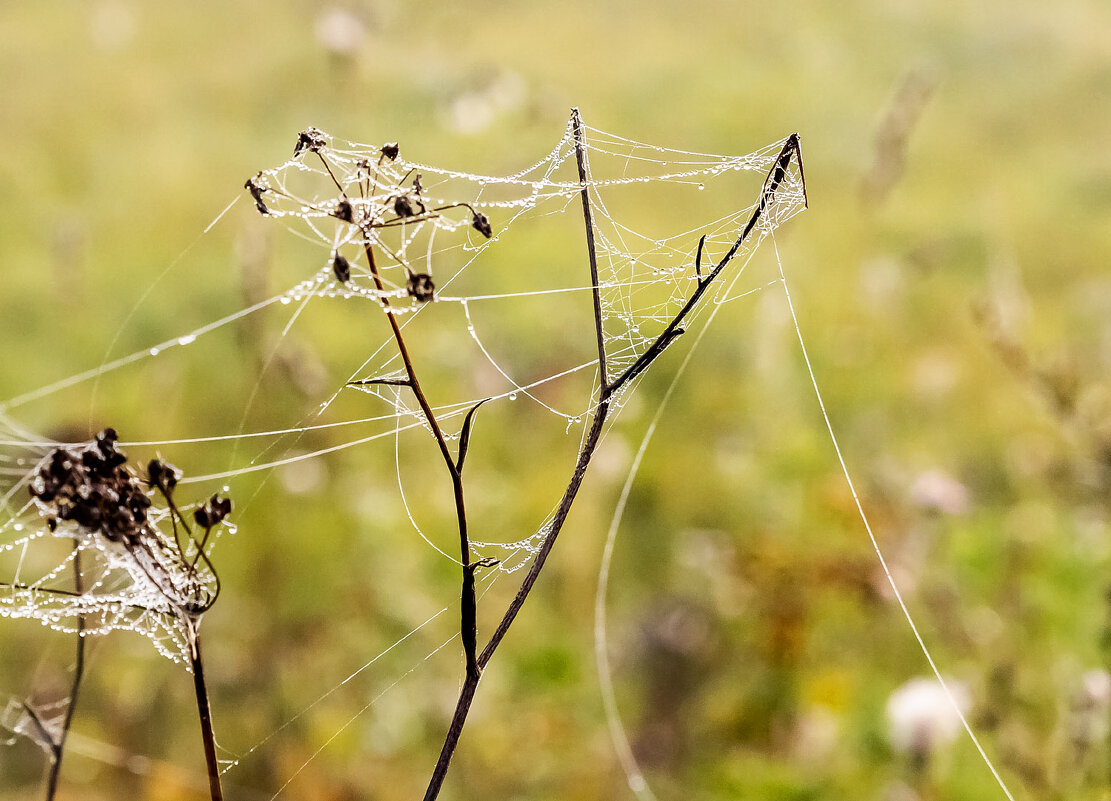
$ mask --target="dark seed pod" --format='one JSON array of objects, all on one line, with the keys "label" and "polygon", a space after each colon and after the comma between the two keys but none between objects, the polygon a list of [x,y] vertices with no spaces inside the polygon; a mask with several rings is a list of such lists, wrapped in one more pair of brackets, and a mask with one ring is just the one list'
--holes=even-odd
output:
[{"label": "dark seed pod", "polygon": [[152,459],[148,465],[148,480],[150,485],[158,489],[167,495],[172,493],[181,474],[179,470],[171,464],[158,459]]},{"label": "dark seed pod", "polygon": [[231,502],[229,498],[222,499],[217,495],[213,495],[206,503],[194,509],[194,520],[199,527],[209,529],[222,522],[231,511]]},{"label": "dark seed pod", "polygon": [[391,161],[396,160],[399,154],[399,144],[394,142],[384,144],[381,148],[381,153],[383,156]]},{"label": "dark seed pod", "polygon": [[346,258],[337,252],[332,264],[332,267],[335,278],[342,283],[349,281],[351,275],[349,262]]},{"label": "dark seed pod", "polygon": [[492,235],[492,227],[487,217],[482,212],[475,212],[472,221],[472,226],[484,236],[489,239]]},{"label": "dark seed pod", "polygon": [[296,158],[307,150],[318,153],[328,146],[327,134],[314,127],[310,127],[300,133],[294,151],[293,157]]},{"label": "dark seed pod", "polygon": [[337,219],[349,223],[354,223],[354,209],[348,198],[342,198],[337,204],[334,215]]},{"label": "dark seed pod", "polygon": [[408,294],[419,302],[423,303],[432,300],[434,296],[435,285],[430,275],[423,273],[410,273],[407,280],[406,289]]},{"label": "dark seed pod", "polygon": [[405,195],[395,198],[393,209],[397,217],[402,218],[410,217],[415,215],[415,210],[411,199]]},{"label": "dark seed pod", "polygon": [[244,188],[248,190],[255,202],[257,208],[262,215],[269,215],[269,210],[262,198],[263,193],[270,189],[264,182],[261,170],[257,175],[249,179],[244,183]]}]

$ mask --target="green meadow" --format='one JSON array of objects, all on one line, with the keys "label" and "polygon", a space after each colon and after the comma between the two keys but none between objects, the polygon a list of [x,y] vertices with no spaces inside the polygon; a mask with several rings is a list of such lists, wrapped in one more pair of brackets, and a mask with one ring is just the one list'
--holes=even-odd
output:
[{"label": "green meadow", "polygon": [[[259,218],[242,182],[290,157],[298,132],[312,125],[348,141],[397,143],[414,161],[503,175],[540,160],[562,135],[572,106],[593,127],[648,143],[704,153],[744,154],[800,133],[809,204],[756,253],[730,302],[722,304],[670,396],[629,497],[606,591],[607,652],[623,728],[652,794],[661,801],[735,799],[1006,799],[1006,794],[932,685],[907,684],[933,675],[874,552],[817,401],[778,274],[781,263],[825,409],[866,516],[918,630],[1014,799],[1106,800],[1111,790],[1111,573],[1111,8],[1094,0],[965,3],[943,0],[756,3],[642,1],[441,3],[360,0],[329,6],[306,2],[11,2],[0,8],[0,404],[178,336],[284,290],[327,264],[328,249]],[[222,535],[214,552],[223,590],[203,623],[210,695],[228,799],[331,801],[421,798],[464,676],[458,633],[459,570],[418,537],[398,496],[398,475],[431,541],[455,549],[450,484],[426,439],[379,440],[229,479],[236,533]],[[690,331],[650,369],[606,436],[538,586],[485,673],[441,799],[568,801],[637,799],[612,740],[595,663],[595,594],[608,528],[636,450],[696,337]],[[190,477],[353,443],[345,430],[309,431],[274,446],[230,435],[304,424],[390,333],[376,310],[310,303],[296,325],[271,312],[223,327],[182,348],[4,408],[9,420],[47,437],[74,442],[112,425],[126,442],[229,435],[223,440],[127,449],[143,463],[158,451]],[[89,638],[86,670],[56,799],[181,801],[209,798],[190,676],[134,633]],[[578,442],[563,423],[518,400],[478,412],[468,470],[475,537],[514,541],[538,529],[568,483]],[[0,700],[64,701],[74,660],[73,638],[27,620],[0,619]],[[497,318],[499,352],[522,371],[554,372],[569,333],[590,335],[588,308],[553,300]],[[586,263],[581,230],[571,225],[491,250],[490,293]],[[27,737],[0,747],[0,801],[42,798],[46,755]],[[433,387],[480,381],[480,361],[456,358],[456,340],[435,331],[414,345]],[[515,591],[523,572],[500,577],[479,601],[480,645]],[[666,198],[648,193],[628,213],[667,222]],[[344,393],[336,417],[373,414],[358,393]],[[761,176],[721,212],[755,203]],[[0,461],[6,484],[31,465]]]}]

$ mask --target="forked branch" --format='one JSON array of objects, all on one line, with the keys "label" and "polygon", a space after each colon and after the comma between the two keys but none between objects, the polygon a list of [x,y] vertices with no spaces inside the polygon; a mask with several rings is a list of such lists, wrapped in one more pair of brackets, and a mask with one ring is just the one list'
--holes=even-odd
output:
[{"label": "forked branch", "polygon": [[[731,248],[703,278],[697,265],[698,284],[691,296],[644,353],[616,379],[609,381],[605,364],[605,335],[601,305],[585,149],[581,116],[577,108],[571,112],[571,125],[575,139],[594,303],[594,320],[598,345],[599,393],[591,414],[591,425],[580,449],[572,475],[535,557],[516,594],[477,660],[478,671],[467,674],[438,759],[424,797],[425,801],[434,801],[438,796],[472,704],[481,674],[502,641],[533,588],[566,521],[598,444],[615,394],[649,367],[683,331],[682,324],[704,296],[708,288],[734,258],[765,214],[786,176],[792,160],[798,164],[805,199],[805,186],[798,133],[788,137],[765,181],[757,206]],[[700,263],[703,245],[700,241],[698,255]]]}]

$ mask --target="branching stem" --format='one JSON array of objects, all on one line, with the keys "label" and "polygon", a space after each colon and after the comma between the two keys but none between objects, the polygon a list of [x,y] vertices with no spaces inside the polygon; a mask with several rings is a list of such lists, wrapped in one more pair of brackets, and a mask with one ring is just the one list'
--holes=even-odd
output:
[{"label": "branching stem", "polygon": [[377,267],[369,231],[365,231],[365,249],[369,268],[378,291],[383,294],[381,299],[408,378],[408,383],[434,436],[452,481],[459,536],[462,567],[461,609],[460,616],[461,636],[466,662],[467,677],[476,681],[480,670],[477,660],[477,604],[475,586],[474,568],[472,564],[462,474],[448,448],[445,436],[425,395],[418,378],[402,332],[388,299],[384,295],[385,289]]},{"label": "branching stem", "polygon": [[653,363],[682,331],[681,324],[700,301],[708,287],[734,258],[761,218],[785,177],[793,157],[801,171],[801,155],[798,135],[794,134],[786,141],[765,182],[758,204],[746,225],[731,248],[705,277],[700,277],[696,290],[664,330],[642,355],[612,383],[606,378],[603,320],[600,301],[592,218],[588,195],[588,175],[583,151],[582,122],[578,109],[573,109],[571,118],[576,144],[594,300],[594,320],[599,350],[600,384],[598,398],[593,409],[591,427],[580,449],[573,474],[533,561],[516,594],[477,660],[477,672],[468,671],[445,740],[424,797],[424,801],[434,801],[438,796],[471,707],[481,674],[508,631],[535,584],[565,523],[601,436],[615,394]]}]

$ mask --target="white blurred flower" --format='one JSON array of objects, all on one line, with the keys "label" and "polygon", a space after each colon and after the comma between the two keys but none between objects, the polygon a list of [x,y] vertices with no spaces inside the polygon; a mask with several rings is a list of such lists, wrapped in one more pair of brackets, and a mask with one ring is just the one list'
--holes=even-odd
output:
[{"label": "white blurred flower", "polygon": [[970,504],[969,492],[965,486],[943,471],[937,470],[929,470],[917,476],[910,489],[911,497],[916,504],[930,511],[953,515],[961,515],[968,511]]},{"label": "white blurred flower", "polygon": [[1102,669],[1092,669],[1085,672],[1082,678],[1082,696],[1092,707],[1096,708],[1105,715],[1111,702],[1111,674]]},{"label": "white blurred flower", "polygon": [[337,57],[350,58],[356,56],[363,46],[366,38],[366,28],[362,20],[350,11],[334,7],[326,10],[318,16],[315,25],[315,34],[318,41],[329,53]]},{"label": "white blurred flower", "polygon": [[487,129],[503,114],[521,106],[525,101],[527,94],[526,84],[518,74],[511,72],[502,72],[480,87],[463,92],[452,98],[442,113],[442,118],[446,126],[452,130],[466,134],[477,134]]},{"label": "white blurred flower", "polygon": [[138,23],[133,10],[129,5],[113,0],[108,0],[93,7],[90,22],[90,32],[93,43],[98,48],[105,51],[120,50],[131,44],[136,37],[138,29]]},{"label": "white blurred flower", "polygon": [[916,678],[907,682],[892,693],[886,707],[891,742],[895,749],[927,755],[938,747],[954,740],[960,733],[962,726],[954,702],[963,715],[970,705],[969,691],[960,682],[947,682],[952,696],[952,700],[939,682],[932,678]]}]

